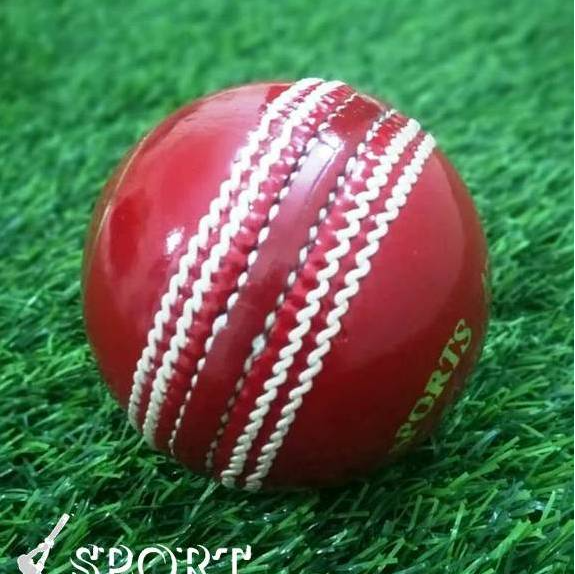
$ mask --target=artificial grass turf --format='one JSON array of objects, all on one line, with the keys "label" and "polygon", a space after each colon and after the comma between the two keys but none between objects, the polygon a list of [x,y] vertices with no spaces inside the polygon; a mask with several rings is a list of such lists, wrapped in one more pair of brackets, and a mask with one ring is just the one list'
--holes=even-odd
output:
[{"label": "artificial grass turf", "polygon": [[[370,573],[543,574],[573,571],[572,344],[572,8],[562,0],[533,3],[510,1],[340,2],[162,2],[25,2],[6,0],[0,5],[0,480],[0,572],[15,571],[14,556],[36,546],[63,512],[74,514],[47,561],[46,573],[71,572],[68,560],[77,547],[94,543],[105,548],[122,543],[136,550],[155,542],[175,546],[252,546],[252,561],[241,564],[240,572]],[[438,433],[401,462],[369,478],[335,490],[251,495],[222,488],[151,452],[134,433],[102,383],[85,340],[81,316],[80,266],[84,233],[99,189],[127,147],[172,109],[197,96],[228,85],[265,78],[295,78],[311,75],[338,78],[393,102],[432,131],[467,181],[482,215],[490,245],[494,297],[491,326],[483,358],[464,396],[449,413]],[[229,561],[224,560],[207,572],[230,572]]]}]

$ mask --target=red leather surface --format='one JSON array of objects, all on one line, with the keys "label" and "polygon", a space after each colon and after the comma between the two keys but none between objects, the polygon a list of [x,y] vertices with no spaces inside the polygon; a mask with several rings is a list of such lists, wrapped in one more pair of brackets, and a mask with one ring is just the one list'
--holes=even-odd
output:
[{"label": "red leather surface", "polygon": [[197,231],[198,221],[208,210],[209,203],[217,194],[222,178],[226,176],[239,147],[244,145],[247,132],[257,124],[265,105],[279,95],[287,86],[283,84],[255,84],[219,93],[186,106],[160,124],[136,151],[137,155],[121,178],[121,186],[114,177],[104,195],[92,226],[94,239],[89,244],[84,280],[85,318],[89,338],[103,375],[122,405],[126,406],[132,382],[132,376],[161,297],[167,287],[170,276],[176,271],[189,237]]},{"label": "red leather surface", "polygon": [[[487,321],[487,306],[483,283],[487,255],[484,238],[471,198],[450,163],[436,148],[423,170],[397,220],[393,221],[371,263],[372,267],[352,301],[311,391],[306,395],[265,482],[266,486],[323,485],[366,472],[387,460],[397,433],[422,395],[459,320],[464,319],[473,331],[472,341],[429,415],[417,425],[418,437],[429,432],[468,375],[478,357]],[[233,159],[259,121],[266,105],[287,88],[289,84],[255,84],[218,93],[186,106],[165,120],[130,153],[109,183],[96,210],[86,249],[84,276],[85,317],[88,336],[103,375],[121,404],[127,406],[134,372],[161,299],[190,239],[230,170]],[[370,98],[356,97],[349,102],[350,88],[339,88],[331,105],[315,111],[313,131],[295,130],[293,144],[274,168],[231,251],[227,254],[190,332],[188,344],[169,383],[156,438],[164,450],[215,317],[221,314],[263,226],[274,194],[282,187],[317,126],[331,114],[330,120],[296,176],[259,250],[225,328],[215,337],[175,442],[175,455],[195,471],[203,472],[206,455],[251,348],[291,271],[299,266],[299,251],[308,240],[309,229],[370,125],[387,108]],[[237,439],[242,433],[291,326],[327,250],[332,247],[335,230],[343,223],[350,197],[339,197],[332,220],[323,221],[308,261],[310,277],[301,273],[279,314],[264,354],[256,363],[235,403],[215,456],[215,475],[225,469]],[[344,259],[309,333],[250,450],[243,478],[255,469],[255,461],[273,429],[302,369],[345,275],[355,264],[355,255],[364,245],[375,214],[383,209],[391,187],[412,156],[421,134],[399,161]],[[374,145],[380,150],[406,121],[399,117],[388,122]],[[179,296],[159,350],[165,350],[188,291]],[[153,370],[149,375],[141,402],[140,425],[148,403]],[[356,175],[351,187],[359,191],[364,182]],[[369,161],[357,173],[369,173]],[[269,148],[269,141],[262,144],[260,156]]]},{"label": "red leather surface", "polygon": [[[203,469],[205,455],[219,425],[221,415],[237,381],[242,373],[244,361],[250,351],[253,338],[262,331],[265,319],[284,287],[289,271],[298,265],[299,248],[307,242],[310,227],[316,220],[319,207],[325,203],[347,158],[362,138],[365,132],[381,111],[379,107],[358,98],[347,106],[322,137],[323,143],[316,147],[293,184],[291,190],[271,227],[268,241],[264,244],[238,304],[231,313],[228,326],[214,344],[203,374],[198,383],[196,396],[185,419],[187,425],[193,425],[194,433],[179,433],[177,456],[197,470]],[[230,429],[235,428],[245,419],[234,416],[230,422]],[[245,388],[241,393],[253,396],[255,389]],[[233,433],[226,431],[225,438],[228,443]],[[218,414],[214,417],[205,415],[207,413]],[[194,420],[202,423],[194,425]]]}]

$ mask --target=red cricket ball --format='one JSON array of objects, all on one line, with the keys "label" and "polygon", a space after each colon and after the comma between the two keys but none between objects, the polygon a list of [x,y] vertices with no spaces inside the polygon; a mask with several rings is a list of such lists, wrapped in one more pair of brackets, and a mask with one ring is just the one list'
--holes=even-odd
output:
[{"label": "red cricket ball", "polygon": [[473,203],[457,173],[416,121],[342,83],[308,79],[292,83],[261,83],[225,90],[187,105],[158,125],[128,154],[107,186],[94,215],[85,255],[84,279],[85,317],[89,339],[105,379],[135,426],[153,447],[169,452],[194,471],[211,474],[226,484],[244,487],[323,485],[341,482],[389,460],[428,433],[461,386],[478,358],[487,323],[486,244]]}]

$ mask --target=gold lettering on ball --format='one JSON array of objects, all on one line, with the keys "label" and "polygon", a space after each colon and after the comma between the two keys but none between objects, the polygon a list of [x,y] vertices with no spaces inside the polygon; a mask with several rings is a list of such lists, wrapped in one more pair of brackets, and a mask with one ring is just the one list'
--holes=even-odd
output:
[{"label": "gold lettering on ball", "polygon": [[460,362],[461,358],[469,348],[472,338],[472,331],[463,318],[456,325],[451,337],[447,342],[437,362],[437,367],[430,375],[426,385],[424,395],[417,400],[408,417],[407,422],[400,426],[396,433],[394,446],[392,451],[396,451],[405,446],[413,440],[417,433],[417,427],[429,414],[444,391],[446,386]]}]

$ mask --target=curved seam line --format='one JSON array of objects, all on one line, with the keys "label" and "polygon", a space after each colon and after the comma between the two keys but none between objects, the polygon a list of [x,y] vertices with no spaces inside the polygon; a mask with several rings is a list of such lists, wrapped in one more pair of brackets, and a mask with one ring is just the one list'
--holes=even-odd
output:
[{"label": "curved seam line", "polygon": [[[211,331],[205,343],[203,352],[196,362],[195,369],[192,373],[191,384],[179,409],[178,415],[171,432],[168,444],[171,454],[175,455],[174,448],[176,439],[188,406],[194,388],[204,367],[215,338],[220,331],[227,325],[230,313],[239,297],[239,293],[246,282],[250,271],[258,258],[258,250],[265,242],[268,236],[270,225],[279,212],[281,204],[287,195],[294,180],[301,170],[311,151],[318,141],[317,134],[327,120],[323,121],[315,131],[306,144],[304,149],[294,164],[290,172],[284,179],[285,181],[269,209],[263,226],[258,233],[256,243],[249,251],[246,266],[238,276],[234,290],[227,298],[225,309],[212,322]],[[332,98],[334,93],[343,86],[338,86],[331,92]],[[348,99],[350,99],[355,95],[351,95]]]},{"label": "curved seam line", "polygon": [[161,410],[165,400],[169,380],[173,374],[173,369],[180,353],[187,343],[187,332],[193,323],[195,313],[198,313],[202,306],[204,294],[210,290],[212,274],[218,271],[222,260],[229,251],[232,240],[240,230],[242,221],[249,213],[250,205],[257,197],[260,184],[264,181],[272,167],[289,145],[293,131],[310,117],[322,98],[342,84],[341,82],[328,82],[317,85],[293,110],[282,127],[280,135],[272,140],[269,151],[259,159],[257,166],[251,171],[247,187],[240,192],[237,202],[230,210],[229,219],[221,228],[218,242],[212,246],[208,258],[200,265],[200,276],[192,283],[192,294],[185,301],[182,312],[176,323],[176,332],[171,338],[168,350],[164,353],[161,366],[157,371],[154,380],[143,427],[143,435],[151,446],[155,447],[155,436]]},{"label": "curved seam line", "polygon": [[[277,389],[284,381],[285,370],[275,372],[292,360],[290,356],[284,357],[286,346],[279,351],[280,358],[274,366],[274,377],[265,381],[264,386],[265,393],[259,396],[256,400],[257,407],[249,415],[250,422],[246,425],[243,433],[238,438],[227,468],[221,474],[222,482],[226,483],[233,482],[243,471],[248,453],[252,446],[271,404],[277,395]],[[336,190],[344,189],[348,178],[355,168],[358,158],[366,152],[366,144],[373,139],[385,121],[391,117],[395,112],[390,110],[373,123],[366,136],[365,140],[359,144],[356,153],[349,160],[344,171],[345,175],[338,178]],[[301,256],[307,257],[309,249],[313,244],[318,229],[310,228],[310,241]],[[318,274],[325,273],[325,269],[333,270],[333,265],[325,268]],[[289,347],[290,351],[296,348],[293,343]],[[291,286],[283,294],[282,300]],[[336,191],[332,199],[338,196]],[[275,316],[270,321],[275,321]],[[323,289],[325,285],[319,285]]]},{"label": "curved seam line", "polygon": [[[214,440],[211,443],[205,458],[205,467],[208,472],[213,468],[213,457],[219,445],[220,440],[225,431],[231,411],[243,386],[244,378],[240,377],[236,383],[234,390],[227,403],[225,412],[220,416],[220,424],[216,432]],[[332,120],[355,99],[360,95],[356,92],[354,92],[334,109],[317,128],[316,136],[309,141],[304,156],[307,157],[321,136],[321,132],[327,128]],[[292,180],[289,185],[291,184],[303,166],[303,161],[298,170],[294,172]],[[288,277],[288,284],[294,272],[295,271],[291,271]],[[299,260],[301,261],[301,249]],[[244,373],[246,368],[244,362]],[[265,319],[267,324],[268,318]]]},{"label": "curved seam line", "polygon": [[160,308],[154,316],[152,327],[148,333],[146,346],[142,350],[133,375],[133,383],[128,405],[128,417],[134,428],[138,427],[138,417],[142,392],[146,384],[146,377],[152,367],[152,362],[157,353],[157,343],[161,341],[165,327],[171,318],[171,310],[197,259],[199,249],[205,248],[211,234],[217,227],[224,211],[229,207],[231,192],[239,188],[242,176],[251,166],[251,159],[258,150],[261,143],[270,139],[270,125],[274,120],[282,117],[281,112],[313,85],[322,81],[318,79],[312,78],[303,80],[289,87],[268,105],[257,128],[248,134],[247,143],[239,150],[228,178],[221,184],[218,196],[210,203],[208,211],[200,220],[197,233],[190,238],[186,253],[180,258],[177,271],[170,279],[167,290],[161,298]]},{"label": "curved seam line", "polygon": [[[346,314],[349,308],[349,302],[359,291],[361,281],[371,270],[370,258],[379,250],[381,240],[387,235],[390,223],[397,219],[423,169],[424,164],[434,148],[434,140],[430,135],[426,135],[417,148],[411,161],[404,169],[402,174],[392,189],[391,196],[385,203],[385,211],[378,213],[375,219],[377,227],[366,235],[368,244],[355,255],[356,267],[347,272],[344,279],[345,286],[337,292],[334,298],[335,307],[329,312],[326,321],[326,326],[315,338],[317,348],[309,353],[306,360],[307,368],[298,375],[298,385],[288,393],[289,401],[281,410],[281,418],[277,421],[274,432],[270,436],[267,443],[262,447],[255,471],[246,478],[245,489],[256,490],[260,488],[263,480],[268,474],[280,448],[295,418],[295,413],[302,406],[304,396],[312,389],[314,379],[322,370],[324,356],[331,350],[331,340],[341,329],[341,317]],[[380,167],[386,172],[388,166],[380,162]]]}]

